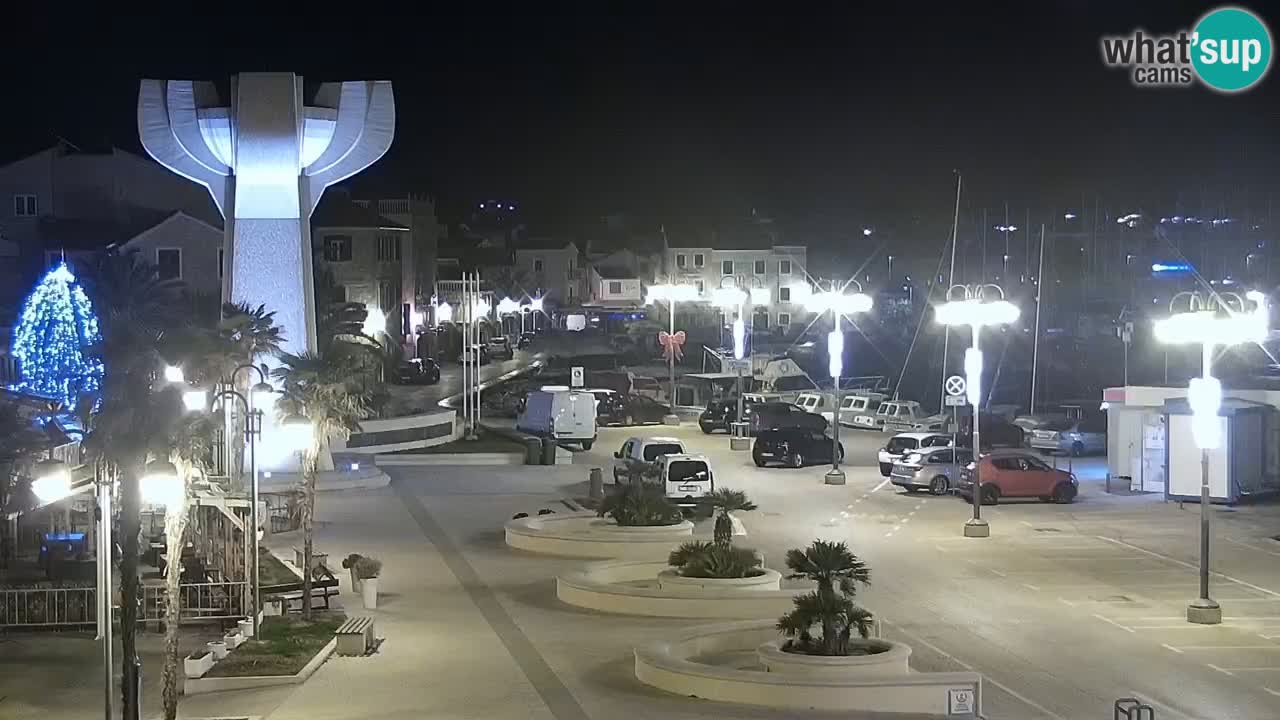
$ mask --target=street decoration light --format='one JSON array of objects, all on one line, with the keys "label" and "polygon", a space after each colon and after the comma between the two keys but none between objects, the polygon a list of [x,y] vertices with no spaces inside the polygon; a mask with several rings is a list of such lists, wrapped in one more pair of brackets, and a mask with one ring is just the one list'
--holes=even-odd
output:
[{"label": "street decoration light", "polygon": [[198,389],[191,389],[183,392],[182,396],[183,404],[187,411],[192,412],[198,412],[203,410],[206,406],[207,398],[207,394],[204,390]]},{"label": "street decoration light", "polygon": [[385,334],[387,325],[387,316],[380,308],[372,306],[367,306],[366,311],[366,317],[363,322],[362,326],[362,330],[365,335],[376,338],[378,334]]},{"label": "street decoration light", "polygon": [[654,305],[661,301],[667,302],[669,307],[669,332],[659,333],[659,341],[663,346],[668,358],[669,374],[670,403],[673,410],[676,404],[675,379],[675,361],[685,338],[683,331],[677,333],[675,329],[675,313],[676,303],[680,301],[690,302],[700,300],[700,294],[696,286],[684,284],[657,284],[649,287],[645,301],[646,305]]},{"label": "street decoration light", "polygon": [[451,306],[448,302],[441,302],[436,307],[435,317],[437,326],[442,324],[452,322],[453,310]]},{"label": "street decoration light", "polygon": [[166,365],[163,370],[163,376],[166,382],[175,383],[181,383],[185,382],[185,375],[181,367],[169,365]]},{"label": "street decoration light", "polygon": [[54,459],[45,459],[35,465],[35,476],[31,484],[31,490],[38,500],[45,505],[61,500],[71,494],[71,476],[68,466],[64,462]]},{"label": "street decoration light", "polygon": [[[973,516],[964,526],[965,537],[990,537],[989,525],[981,516],[981,504],[982,500],[980,466],[981,457],[979,412],[981,397],[981,379],[983,368],[983,356],[980,349],[980,332],[983,327],[1009,324],[1015,322],[1021,313],[1018,307],[1004,299],[1004,292],[998,285],[953,285],[947,292],[947,301],[934,310],[938,322],[944,325],[969,325],[972,329],[972,346],[966,350],[964,361],[967,399],[972,409],[971,443],[974,460]],[[999,299],[987,299],[993,289]]]},{"label": "street decoration light", "polygon": [[[1157,321],[1154,326],[1154,335],[1158,341],[1171,344],[1202,344],[1202,376],[1190,380],[1187,398],[1192,414],[1192,435],[1201,452],[1199,597],[1187,607],[1187,622],[1199,624],[1220,624],[1222,619],[1221,606],[1209,595],[1210,525],[1209,451],[1221,446],[1221,422],[1219,415],[1222,399],[1222,385],[1212,374],[1212,357],[1215,346],[1229,347],[1236,344],[1264,342],[1269,333],[1269,314],[1265,296],[1257,291],[1249,291],[1243,299],[1236,293],[1212,293],[1207,297],[1195,292],[1185,292],[1175,295],[1170,302],[1171,316]],[[1175,313],[1174,307],[1186,297],[1186,311]],[[1253,310],[1247,308],[1248,303],[1253,303]]]},{"label": "street decoration light", "polygon": [[147,464],[144,474],[139,481],[139,488],[142,499],[147,503],[166,507],[167,511],[180,507],[183,499],[182,495],[184,491],[175,467],[171,462],[164,460],[153,460]]},{"label": "street decoration light", "polygon": [[[862,286],[855,280],[851,280],[836,290],[837,282],[832,280],[832,291],[813,293],[806,284],[801,294],[806,309],[820,314],[829,311],[832,317],[832,329],[827,338],[827,347],[829,359],[828,371],[833,381],[834,391],[834,407],[832,427],[832,467],[823,478],[826,485],[844,485],[846,480],[845,473],[840,469],[839,408],[842,401],[842,391],[840,380],[843,369],[844,338],[841,326],[841,317],[870,311],[874,305],[872,297],[862,292]],[[842,292],[851,285],[857,288],[855,293]],[[797,296],[793,289],[793,299]]]}]

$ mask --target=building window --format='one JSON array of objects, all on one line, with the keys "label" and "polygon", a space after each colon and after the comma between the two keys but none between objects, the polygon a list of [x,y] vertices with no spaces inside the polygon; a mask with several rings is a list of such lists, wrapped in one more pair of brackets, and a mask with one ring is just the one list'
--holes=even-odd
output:
[{"label": "building window", "polygon": [[327,262],[349,262],[352,258],[352,238],[348,235],[329,235],[324,238],[324,257]]},{"label": "building window", "polygon": [[779,302],[791,302],[791,287],[783,287],[779,289]]},{"label": "building window", "polygon": [[347,302],[347,289],[345,285],[338,284],[333,286],[332,295],[332,301],[336,303],[343,303]]},{"label": "building window", "polygon": [[401,250],[400,237],[398,234],[378,235],[378,260],[381,262],[397,262],[401,261]]},{"label": "building window", "polygon": [[703,268],[705,265],[705,257],[703,253],[695,253],[693,256],[693,263],[695,268]]},{"label": "building window", "polygon": [[16,194],[14,197],[14,213],[15,217],[35,217],[37,214],[37,203],[36,196],[32,194]]},{"label": "building window", "polygon": [[734,265],[732,260],[726,260],[722,262],[722,275],[733,275],[733,265]]},{"label": "building window", "polygon": [[790,260],[781,260],[779,263],[779,275],[790,275],[792,272],[792,264]]},{"label": "building window", "polygon": [[535,258],[533,262],[533,266],[534,272],[541,273],[544,267],[543,260],[539,258]]},{"label": "building window", "polygon": [[400,304],[401,299],[400,284],[398,281],[384,281],[379,284],[379,298],[380,306],[384,311],[389,312]]},{"label": "building window", "polygon": [[789,326],[791,321],[791,317],[789,313],[779,313],[778,318],[778,323],[781,327],[785,329]]},{"label": "building window", "polygon": [[620,281],[610,281],[608,284],[608,293],[611,295],[620,295],[622,292],[622,285]]},{"label": "building window", "polygon": [[676,266],[682,269],[686,267],[687,261],[687,256],[684,254],[676,254]]},{"label": "building window", "polygon": [[156,250],[156,262],[159,279],[163,280],[178,279],[182,279],[181,264],[181,250],[174,248],[160,248]]},{"label": "building window", "polygon": [[764,275],[766,271],[766,262],[763,260],[758,260],[754,262],[754,266],[753,270],[755,275]]},{"label": "building window", "polygon": [[695,283],[698,295],[703,295],[705,291],[705,282],[702,280],[696,280]]}]

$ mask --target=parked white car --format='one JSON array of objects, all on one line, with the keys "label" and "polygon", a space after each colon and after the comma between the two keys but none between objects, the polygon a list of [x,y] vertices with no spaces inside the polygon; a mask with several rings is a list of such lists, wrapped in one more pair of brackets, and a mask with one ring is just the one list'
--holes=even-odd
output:
[{"label": "parked white car", "polygon": [[613,476],[616,483],[627,480],[632,471],[640,465],[654,462],[665,455],[684,455],[687,451],[681,440],[670,437],[631,437],[626,440],[614,455]]},{"label": "parked white car", "polygon": [[677,505],[683,507],[692,507],[698,505],[700,498],[711,493],[714,489],[714,477],[710,461],[702,454],[675,454],[660,456],[660,478],[667,498]]},{"label": "parked white car", "polygon": [[882,476],[887,477],[891,475],[894,465],[907,455],[922,449],[937,447],[948,447],[952,441],[952,436],[948,434],[910,432],[898,434],[892,437],[878,453],[878,464]]},{"label": "parked white car", "polygon": [[916,423],[928,415],[916,401],[886,400],[879,405],[874,415],[863,415],[853,417],[853,427],[885,431],[900,432],[912,430]]}]

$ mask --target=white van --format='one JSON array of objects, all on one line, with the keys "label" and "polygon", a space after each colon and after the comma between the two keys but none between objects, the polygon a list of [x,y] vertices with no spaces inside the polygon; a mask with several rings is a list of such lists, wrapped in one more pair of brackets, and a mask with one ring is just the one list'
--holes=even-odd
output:
[{"label": "white van", "polygon": [[683,507],[697,506],[700,499],[714,490],[714,478],[709,460],[702,454],[660,455],[660,478],[667,498],[677,505]]},{"label": "white van", "polygon": [[524,409],[517,417],[516,430],[543,437],[553,438],[559,442],[578,443],[585,450],[590,450],[597,436],[596,423],[596,398],[592,393],[573,390],[546,387],[542,389],[529,392]]}]

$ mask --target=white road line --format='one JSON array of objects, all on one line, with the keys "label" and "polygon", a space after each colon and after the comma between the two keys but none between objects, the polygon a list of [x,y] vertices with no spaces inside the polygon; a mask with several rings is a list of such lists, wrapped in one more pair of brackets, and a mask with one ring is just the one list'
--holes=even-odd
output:
[{"label": "white road line", "polygon": [[1280,691],[1274,690],[1270,688],[1264,687],[1261,689],[1270,694],[1277,697],[1280,697]]},{"label": "white road line", "polygon": [[1225,627],[1229,628],[1229,625],[1200,625],[1184,622],[1184,624],[1178,625],[1135,625],[1129,626],[1136,630],[1207,630],[1220,629]]},{"label": "white road line", "polygon": [[908,513],[908,516],[912,516],[916,514],[916,511],[913,510]]},{"label": "white road line", "polygon": [[1162,643],[1161,646],[1171,651],[1179,654],[1183,654],[1183,651],[1175,647]]},{"label": "white road line", "polygon": [[1061,602],[1071,607],[1076,607],[1078,603],[1071,601],[1067,600],[1061,597],[1056,598]]},{"label": "white road line", "polygon": [[1211,664],[1207,664],[1208,667],[1214,670],[1229,676],[1231,676],[1233,673],[1226,670],[1215,665]]},{"label": "white road line", "polygon": [[[1194,570],[1200,570],[1196,565],[1156,553],[1126,542],[1103,536],[1095,536],[1102,540],[1124,546],[1151,556]],[[1220,577],[1229,581],[1275,597],[1280,598],[1280,592],[1273,591],[1233,577],[1220,572],[1210,570],[1210,574]]]},{"label": "white road line", "polygon": [[1027,583],[1023,583],[1023,586],[1034,591],[1039,591],[1041,587]]},{"label": "white road line", "polygon": [[1004,572],[996,570],[992,568],[982,568],[991,572],[999,577],[1004,578],[1008,575]]},{"label": "white road line", "polygon": [[1280,672],[1280,667],[1228,667],[1224,668],[1214,668],[1229,674],[1239,672]]},{"label": "white road line", "polygon": [[1235,540],[1228,537],[1222,537],[1223,540],[1229,543],[1274,556],[1280,557],[1280,552],[1270,550],[1247,543]]},{"label": "white road line", "polygon": [[[987,673],[983,673],[983,681],[989,683],[1053,720],[1067,720],[1062,716],[1053,712],[1036,702],[1015,691],[1011,688],[996,680]],[[929,648],[933,651],[972,672],[979,672],[975,667],[948,653],[932,643],[907,631],[903,628],[891,622],[882,619],[882,624],[894,627],[901,633],[917,643]]]},{"label": "white road line", "polygon": [[1132,628],[1128,627],[1102,615],[1097,614],[1093,614],[1094,617],[1116,627],[1131,633],[1136,631]]},{"label": "white road line", "polygon": [[886,479],[870,491],[873,493],[884,487],[886,485],[890,483],[891,479]]},{"label": "white road line", "polygon": [[1024,520],[1020,520],[1019,523],[1027,527],[1034,527],[1033,524],[1028,521]]},{"label": "white road line", "polygon": [[1248,646],[1240,646],[1183,646],[1183,650],[1259,650],[1280,651],[1280,645]]}]

